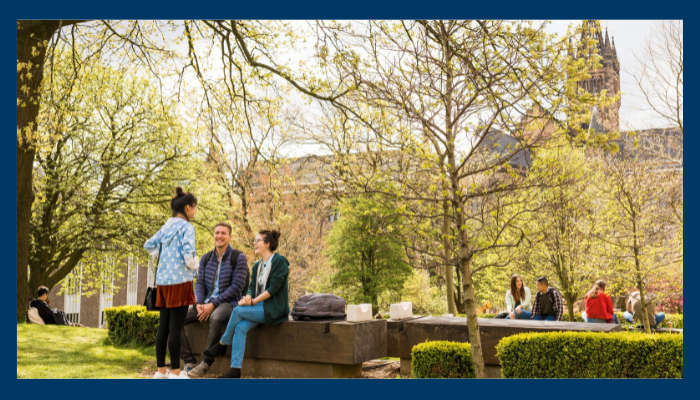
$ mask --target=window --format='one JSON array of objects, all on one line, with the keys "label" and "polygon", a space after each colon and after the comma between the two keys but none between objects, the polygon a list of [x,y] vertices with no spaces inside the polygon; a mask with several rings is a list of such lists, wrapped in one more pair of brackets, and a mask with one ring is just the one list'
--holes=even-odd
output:
[{"label": "window", "polygon": [[126,259],[128,264],[127,283],[127,305],[137,305],[138,279],[138,264],[130,257]]},{"label": "window", "polygon": [[113,285],[114,273],[108,273],[110,274],[105,273],[103,276],[102,289],[100,294],[99,315],[100,316],[99,327],[106,327],[106,322],[104,310],[113,306]]},{"label": "window", "polygon": [[149,260],[148,264],[147,273],[147,281],[146,283],[148,287],[153,287],[155,282],[154,281],[154,273],[153,268],[155,268],[153,265],[152,260]]},{"label": "window", "polygon": [[64,279],[64,311],[68,320],[73,323],[80,323],[81,295],[82,267],[82,263],[79,263],[77,267]]}]

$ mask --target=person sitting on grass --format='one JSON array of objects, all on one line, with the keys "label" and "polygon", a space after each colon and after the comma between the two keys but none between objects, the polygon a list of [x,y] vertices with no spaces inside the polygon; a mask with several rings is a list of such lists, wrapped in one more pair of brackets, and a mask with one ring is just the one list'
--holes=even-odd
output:
[{"label": "person sitting on grass", "polygon": [[506,303],[509,314],[505,319],[530,319],[532,307],[531,304],[531,293],[528,287],[525,286],[521,277],[517,274],[513,274],[510,279],[510,289],[506,293]]},{"label": "person sitting on grass", "polygon": [[[639,322],[643,324],[643,319],[641,299],[639,288],[637,285],[637,291],[631,293],[626,304],[626,310],[623,316],[628,322],[633,323]],[[645,292],[645,300],[647,312],[649,318],[650,328],[656,328],[665,318],[665,313],[662,312],[656,313],[656,309],[654,304],[656,297],[653,293]]]},{"label": "person sitting on grass", "polygon": [[561,321],[563,313],[563,303],[561,295],[556,289],[549,287],[547,277],[541,277],[537,279],[537,288],[538,292],[535,298],[532,310],[532,320]]},{"label": "person sitting on grass", "polygon": [[588,291],[585,297],[585,311],[581,314],[584,321],[588,323],[609,323],[613,322],[617,324],[620,323],[616,315],[614,314],[612,300],[609,295],[605,291],[606,283],[602,280],[597,280],[591,290]]},{"label": "person sitting on grass", "polygon": [[55,324],[55,322],[52,309],[50,307],[47,303],[48,296],[49,290],[46,286],[40,286],[37,290],[37,298],[30,303],[30,307],[35,307],[38,311],[39,315],[46,325],[51,324]]}]

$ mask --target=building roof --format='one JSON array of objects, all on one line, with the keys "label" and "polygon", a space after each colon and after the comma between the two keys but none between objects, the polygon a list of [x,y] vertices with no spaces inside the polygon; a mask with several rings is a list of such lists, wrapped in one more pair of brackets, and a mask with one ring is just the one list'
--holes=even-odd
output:
[{"label": "building roof", "polygon": [[519,143],[518,139],[499,131],[492,131],[487,134],[480,146],[489,151],[492,151],[498,154],[501,158],[506,157],[512,157],[509,162],[510,166],[514,168],[529,169],[531,165],[531,153],[529,149],[516,149]]}]

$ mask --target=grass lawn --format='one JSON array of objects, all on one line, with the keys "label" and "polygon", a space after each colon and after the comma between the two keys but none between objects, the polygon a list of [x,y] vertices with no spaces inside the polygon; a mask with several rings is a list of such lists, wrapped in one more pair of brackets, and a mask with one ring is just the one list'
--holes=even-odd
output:
[{"label": "grass lawn", "polygon": [[106,329],[83,328],[49,325],[17,324],[17,378],[151,378],[155,371],[155,347],[116,346],[111,343]]}]

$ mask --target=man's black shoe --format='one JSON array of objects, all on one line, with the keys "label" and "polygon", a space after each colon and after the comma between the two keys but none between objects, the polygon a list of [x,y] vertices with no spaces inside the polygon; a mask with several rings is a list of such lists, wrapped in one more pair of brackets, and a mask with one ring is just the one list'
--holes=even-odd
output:
[{"label": "man's black shoe", "polygon": [[217,357],[225,354],[227,347],[227,346],[220,343],[216,343],[216,344],[208,348],[203,352],[203,356],[204,356],[210,359],[213,359]]},{"label": "man's black shoe", "polygon": [[217,378],[222,379],[234,379],[241,378],[241,369],[239,368],[231,368],[227,373]]}]

